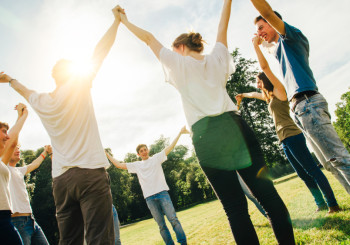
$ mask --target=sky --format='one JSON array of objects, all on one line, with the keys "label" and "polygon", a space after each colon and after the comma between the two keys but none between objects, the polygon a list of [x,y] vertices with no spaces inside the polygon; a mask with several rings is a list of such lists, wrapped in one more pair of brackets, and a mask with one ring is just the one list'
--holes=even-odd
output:
[{"label": "sky", "polygon": [[[77,59],[90,57],[97,43],[112,23],[114,18],[111,9],[118,4],[125,8],[129,21],[149,31],[166,47],[170,48],[172,42],[179,34],[193,30],[202,34],[207,43],[204,53],[209,53],[215,43],[218,23],[220,17],[223,0],[151,0],[122,0],[118,1],[104,0],[0,0],[0,31],[1,35],[0,56],[0,70],[4,71],[31,89],[41,92],[51,92],[55,87],[51,74],[52,67],[60,58]],[[173,140],[186,122],[179,93],[170,85],[165,82],[162,68],[157,59],[147,46],[136,38],[121,23],[115,43],[103,64],[95,80],[91,91],[103,147],[110,147],[117,158],[122,160],[127,153],[135,153],[136,146],[141,143],[151,144],[162,135]],[[348,25],[350,21],[350,0],[331,1],[325,0],[296,0],[292,1],[278,0],[270,0],[270,5],[281,14],[286,22],[300,29],[308,38],[310,45],[310,63],[320,91],[328,101],[331,114],[335,121],[335,104],[340,101],[340,96],[350,89],[350,51]],[[248,59],[256,59],[251,40],[255,32],[253,21],[258,14],[249,0],[233,0],[231,17],[228,30],[228,49],[232,52],[237,46],[242,56]],[[36,149],[50,143],[49,138],[38,117],[29,106],[29,116],[20,136],[21,149]],[[0,120],[13,125],[16,119],[16,113],[13,109],[18,102],[29,104],[7,84],[0,84],[0,103],[1,113]],[[277,61],[270,55],[266,54],[274,74],[279,75]],[[192,147],[191,139],[187,134],[180,138],[179,143]]]}]

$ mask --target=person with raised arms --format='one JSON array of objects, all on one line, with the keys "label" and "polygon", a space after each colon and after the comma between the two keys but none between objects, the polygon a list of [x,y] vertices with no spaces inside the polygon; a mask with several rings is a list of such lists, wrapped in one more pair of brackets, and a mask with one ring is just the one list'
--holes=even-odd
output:
[{"label": "person with raised arms", "polygon": [[172,202],[168,192],[169,188],[166,182],[162,167],[162,163],[167,160],[167,156],[174,148],[182,134],[188,134],[189,132],[184,126],[172,143],[159,153],[156,154],[150,157],[147,145],[143,144],[138,145],[136,149],[137,155],[143,160],[129,163],[123,163],[118,161],[106,152],[108,159],[118,168],[123,169],[127,169],[129,173],[136,173],[148,207],[153,217],[157,223],[162,237],[166,245],[172,245],[174,242],[167,226],[165,222],[164,215],[166,216],[173,228],[178,242],[183,245],[187,244],[187,241],[185,233],[178,219]]},{"label": "person with raised arms", "polygon": [[[254,92],[244,93],[236,95],[237,102],[239,105],[243,98],[254,98],[266,101],[268,104],[268,110],[273,119],[277,135],[287,158],[298,175],[304,182],[314,197],[317,207],[316,211],[327,209],[327,205],[330,213],[341,211],[340,210],[332,189],[326,177],[317,165],[312,156],[306,144],[306,140],[302,132],[295,124],[289,114],[289,105],[284,86],[272,72],[259,46],[262,42],[262,38],[256,35],[252,40],[255,51],[257,55],[260,66],[263,72],[260,72],[256,78],[257,82],[257,87],[262,90],[262,93]],[[326,200],[325,203],[324,196]]]},{"label": "person with raised arms", "polygon": [[114,235],[112,209],[112,199],[108,174],[105,169],[109,164],[102,146],[90,91],[92,83],[104,60],[114,43],[120,22],[120,14],[115,7],[112,11],[114,16],[113,23],[96,46],[91,61],[92,68],[90,73],[84,76],[73,75],[71,71],[72,62],[64,59],[58,61],[51,72],[56,84],[55,90],[50,93],[38,93],[27,88],[18,81],[5,74],[0,75],[0,82],[7,83],[27,100],[40,118],[50,138],[54,156],[52,166],[53,188],[53,194],[56,207],[56,214],[59,230],[60,244],[83,244],[84,238],[84,227],[86,232],[85,237],[87,244],[114,244]]},{"label": "person with raised arms", "polygon": [[16,167],[17,163],[21,160],[20,147],[18,144],[9,162],[8,167],[11,173],[10,186],[10,193],[13,207],[12,209],[13,213],[11,216],[11,220],[12,222],[19,232],[22,239],[24,245],[36,244],[37,245],[45,245],[49,244],[43,231],[34,218],[32,210],[28,193],[26,187],[24,176],[39,168],[43,161],[47,157],[52,154],[52,149],[50,145],[45,145],[42,153],[31,163],[27,165],[23,166]]},{"label": "person with raised arms", "polygon": [[1,244],[10,245],[22,245],[23,243],[21,238],[17,230],[11,222],[12,207],[9,184],[11,176],[10,172],[7,166],[18,142],[18,137],[21,130],[27,118],[28,114],[28,110],[24,104],[19,103],[15,108],[18,114],[18,118],[16,122],[9,132],[8,131],[9,127],[7,123],[0,122],[0,234]]},{"label": "person with raised arms", "polygon": [[261,15],[255,18],[254,22],[257,30],[257,34],[270,44],[275,44],[274,56],[278,59],[288,99],[292,113],[292,117],[297,126],[301,129],[314,150],[317,157],[323,166],[334,175],[350,195],[350,155],[341,141],[332,124],[327,102],[323,96],[319,93],[315,78],[309,64],[309,55],[310,49],[308,40],[300,30],[282,20],[282,16],[277,12],[273,10],[266,0],[250,0],[254,6]]},{"label": "person with raised arms", "polygon": [[237,171],[249,188],[251,192],[263,207],[270,221],[277,240],[279,244],[295,244],[291,220],[287,209],[270,180],[262,151],[253,131],[249,127],[239,114],[236,106],[230,98],[226,90],[226,84],[229,77],[234,71],[234,65],[230,54],[227,48],[227,31],[231,10],[232,0],[224,0],[217,34],[216,43],[210,54],[206,55],[201,54],[204,48],[202,37],[199,33],[185,33],[178,36],[172,44],[173,50],[166,49],[151,33],[138,27],[129,21],[124,10],[120,8],[122,22],[132,33],[149,46],[162,65],[165,73],[165,79],[179,91],[188,124],[191,128],[194,147],[201,166],[212,186],[226,213],[234,237],[237,244],[260,244],[256,232],[249,216],[247,202],[237,176]]}]

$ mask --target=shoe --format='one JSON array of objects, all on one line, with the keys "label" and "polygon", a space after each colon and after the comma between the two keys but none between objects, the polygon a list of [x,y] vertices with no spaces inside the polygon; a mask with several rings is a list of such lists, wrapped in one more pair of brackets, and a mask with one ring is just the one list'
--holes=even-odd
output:
[{"label": "shoe", "polygon": [[337,206],[329,207],[328,214],[339,212],[341,211],[341,207],[340,209],[339,205],[335,205]]},{"label": "shoe", "polygon": [[327,208],[329,207],[325,204],[326,205],[319,206],[317,207],[316,212],[320,212],[321,211],[329,209]]}]

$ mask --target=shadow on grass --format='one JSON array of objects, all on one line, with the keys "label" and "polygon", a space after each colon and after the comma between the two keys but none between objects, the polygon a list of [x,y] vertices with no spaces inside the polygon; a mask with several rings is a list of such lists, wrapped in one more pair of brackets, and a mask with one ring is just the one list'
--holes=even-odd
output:
[{"label": "shadow on grass", "polygon": [[[350,220],[330,215],[328,216],[320,217],[313,219],[294,219],[292,220],[293,224],[293,228],[298,228],[303,230],[307,230],[311,228],[315,228],[321,230],[337,230],[341,231],[345,234],[350,234]],[[343,211],[347,212],[350,210],[345,210]]]}]

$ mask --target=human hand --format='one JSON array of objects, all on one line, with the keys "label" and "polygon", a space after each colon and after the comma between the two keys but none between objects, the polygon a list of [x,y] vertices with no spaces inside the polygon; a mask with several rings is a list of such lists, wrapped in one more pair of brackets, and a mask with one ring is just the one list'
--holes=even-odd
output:
[{"label": "human hand", "polygon": [[3,72],[1,72],[0,75],[0,83],[8,83],[12,78],[8,75]]},{"label": "human hand", "polygon": [[17,110],[18,116],[19,117],[20,117],[25,114],[28,114],[27,108],[25,104],[19,103],[19,104],[15,106],[15,110]]},{"label": "human hand", "polygon": [[45,145],[44,147],[44,151],[49,155],[53,154],[52,153],[52,149],[51,145]]},{"label": "human hand", "polygon": [[237,107],[239,108],[241,102],[243,98],[243,94],[237,94],[235,97],[235,98],[237,102]]},{"label": "human hand", "polygon": [[120,10],[119,12],[120,6],[118,5],[112,9],[112,12],[116,20],[121,21],[120,14]]},{"label": "human hand", "polygon": [[181,129],[180,134],[189,134],[191,133],[187,130],[186,126],[185,126]]},{"label": "human hand", "polygon": [[263,40],[261,37],[256,34],[253,35],[256,35],[252,38],[252,42],[254,46],[257,46],[261,45],[261,44]]}]

